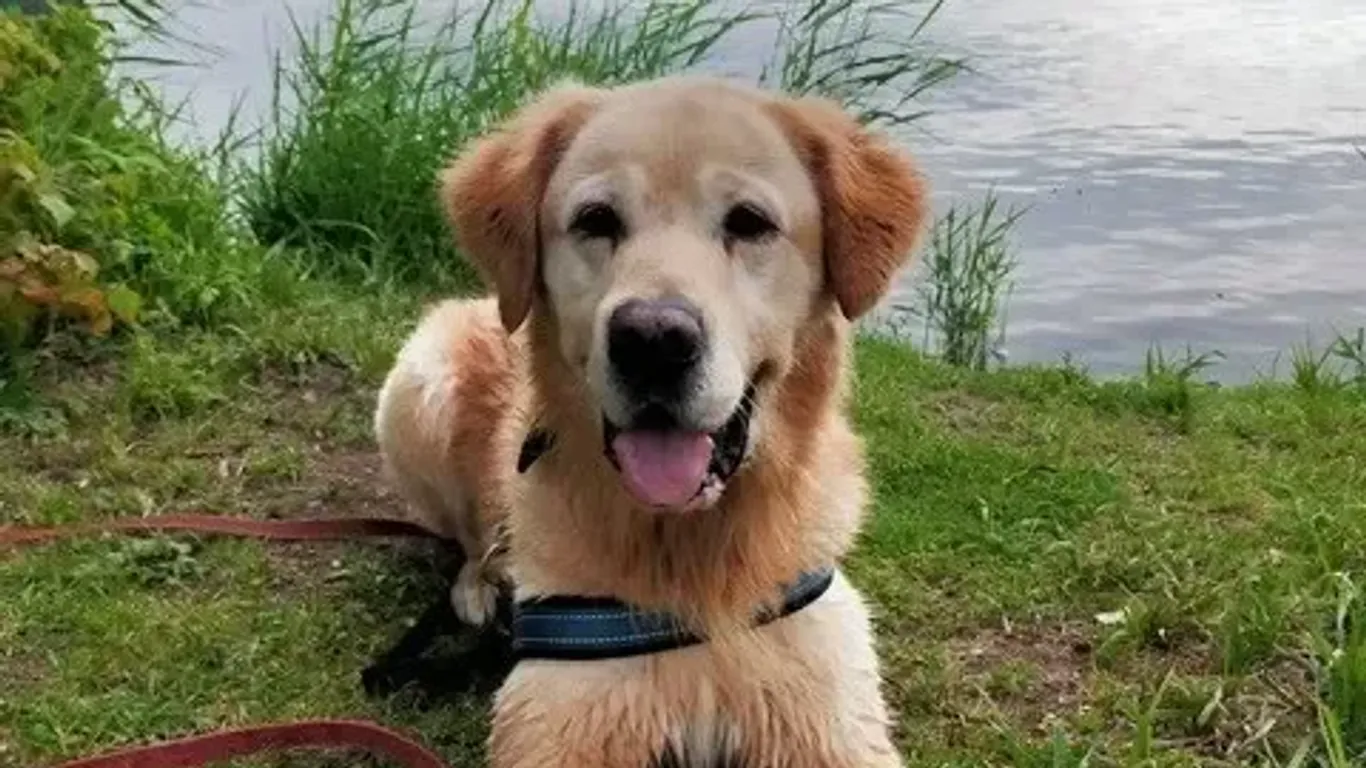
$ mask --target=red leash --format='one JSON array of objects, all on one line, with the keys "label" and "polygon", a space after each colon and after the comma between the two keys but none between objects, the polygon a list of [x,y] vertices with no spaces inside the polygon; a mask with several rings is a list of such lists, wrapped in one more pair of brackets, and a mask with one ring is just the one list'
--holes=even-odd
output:
[{"label": "red leash", "polygon": [[174,531],[208,533],[282,541],[325,540],[378,537],[436,537],[436,533],[414,523],[384,518],[325,518],[294,520],[265,520],[209,515],[176,514],[143,518],[116,518],[98,522],[50,526],[0,526],[0,550],[47,543],[79,536],[113,532],[163,532]]},{"label": "red leash", "polygon": [[360,749],[375,755],[384,755],[409,768],[451,768],[444,760],[418,743],[391,730],[366,721],[320,720],[271,725],[212,733],[146,746],[126,749],[64,763],[54,768],[194,768],[266,751],[304,747]]},{"label": "red leash", "polygon": [[[351,748],[391,758],[407,768],[451,768],[442,758],[405,735],[371,722],[347,720],[318,720],[276,724],[203,734],[140,747],[134,747],[62,763],[54,768],[195,768],[267,751],[298,748]],[[145,518],[117,518],[99,522],[51,526],[0,526],[0,552],[82,536],[116,532],[195,532],[282,541],[310,541],[401,536],[435,538],[435,532],[413,523],[387,518],[324,518],[268,521],[209,515],[178,514]]]}]

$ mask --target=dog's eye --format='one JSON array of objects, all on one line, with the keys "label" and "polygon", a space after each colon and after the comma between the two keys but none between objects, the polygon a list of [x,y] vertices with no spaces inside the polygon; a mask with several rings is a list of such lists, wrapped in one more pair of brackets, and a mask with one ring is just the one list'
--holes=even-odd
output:
[{"label": "dog's eye", "polygon": [[600,203],[593,203],[584,206],[576,212],[570,224],[569,230],[585,238],[599,238],[608,239],[615,243],[621,240],[625,230],[625,226],[620,217],[611,206]]},{"label": "dog's eye", "polygon": [[754,241],[764,238],[777,232],[777,225],[763,212],[751,204],[743,203],[734,206],[727,212],[723,225],[727,238],[737,240]]}]

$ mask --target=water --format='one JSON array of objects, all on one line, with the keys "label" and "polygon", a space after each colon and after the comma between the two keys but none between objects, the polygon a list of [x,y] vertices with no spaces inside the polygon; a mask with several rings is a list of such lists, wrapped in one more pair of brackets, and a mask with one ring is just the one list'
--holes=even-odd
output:
[{"label": "water", "polygon": [[[1221,351],[1228,357],[1212,375],[1230,382],[1270,373],[1278,355],[1311,337],[1323,345],[1333,330],[1366,325],[1366,163],[1353,148],[1366,145],[1366,2],[1341,0],[949,0],[929,37],[946,52],[969,56],[974,70],[930,97],[934,115],[903,135],[933,182],[937,209],[995,188],[1005,203],[1030,206],[1015,239],[1020,266],[1009,310],[1007,346],[1012,361],[1054,361],[1067,352],[1100,374],[1134,371],[1151,345]],[[178,11],[177,32],[218,49],[204,67],[158,76],[172,98],[188,97],[200,135],[212,135],[241,97],[249,119],[268,98],[269,50],[288,43],[288,14],[279,0],[235,0],[214,6],[200,2]],[[731,58],[759,60],[768,54],[768,40],[738,40],[729,45]],[[328,0],[295,0],[289,5],[306,25],[326,14]],[[900,283],[891,302],[913,301],[916,272]]]},{"label": "water", "polygon": [[1133,370],[1151,343],[1220,350],[1228,356],[1219,377],[1238,381],[1269,370],[1277,353],[1312,336],[1324,344],[1334,325],[1344,330],[1366,323],[1366,162],[1353,150],[1366,134],[1366,4],[1351,0],[965,0],[949,3],[934,33],[943,44],[974,57],[978,73],[934,95],[927,136],[910,136],[943,200],[975,195],[994,185],[1009,202],[1032,206],[1019,231],[1020,281],[1010,308],[1007,346],[1015,360],[1054,360],[1071,350],[1098,372]]}]

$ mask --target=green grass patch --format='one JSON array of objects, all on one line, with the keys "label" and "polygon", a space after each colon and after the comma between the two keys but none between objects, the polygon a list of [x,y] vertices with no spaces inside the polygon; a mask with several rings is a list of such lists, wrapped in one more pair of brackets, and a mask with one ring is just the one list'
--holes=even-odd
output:
[{"label": "green grass patch", "polygon": [[[220,322],[251,305],[260,282],[271,276],[266,258],[229,216],[226,192],[215,180],[209,156],[172,146],[165,137],[169,117],[143,84],[115,79],[112,66],[119,47],[87,11],[64,3],[57,11],[38,17],[23,17],[8,9],[0,17],[0,237],[0,263],[8,263],[0,296],[0,353],[9,358],[33,336],[43,337],[57,320],[97,321],[93,313],[107,304],[125,325],[150,320],[198,323]],[[25,281],[32,279],[58,296],[42,295]],[[79,292],[90,287],[105,292],[105,298],[90,298]],[[9,288],[17,278],[20,292]]]},{"label": "green grass patch", "polygon": [[[1081,765],[1211,765],[1290,760],[1303,741],[1314,755],[1333,747],[1319,732],[1338,733],[1348,755],[1362,752],[1360,576],[1366,569],[1366,467],[1366,395],[1351,389],[1309,394],[1288,384],[1197,392],[1190,428],[1146,407],[1143,382],[1099,383],[1055,368],[973,372],[952,368],[882,341],[859,342],[856,419],[867,440],[877,505],[849,567],[877,611],[880,643],[903,746],[912,765]],[[460,764],[478,764],[487,702],[470,697],[427,710],[410,700],[368,701],[359,694],[358,672],[421,608],[435,588],[422,567],[384,547],[274,547],[248,542],[155,537],[82,541],[29,551],[0,561],[0,726],[8,752],[24,764],[208,728],[293,717],[351,714],[414,727]],[[392,513],[398,502],[381,483],[367,424],[381,370],[336,364],[346,347],[322,345],[310,361],[264,363],[258,348],[234,338],[205,335],[184,348],[140,352],[123,364],[200,372],[186,381],[169,373],[150,394],[133,374],[49,382],[59,403],[93,404],[55,434],[0,437],[0,454],[21,458],[0,469],[0,521],[54,521],[208,508],[228,514],[296,514],[322,508]],[[326,328],[332,319],[322,314],[298,317],[299,326]]]}]

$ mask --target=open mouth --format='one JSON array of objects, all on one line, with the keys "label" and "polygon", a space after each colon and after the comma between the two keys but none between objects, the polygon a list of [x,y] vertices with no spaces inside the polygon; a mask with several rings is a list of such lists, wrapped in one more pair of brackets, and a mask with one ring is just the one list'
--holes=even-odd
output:
[{"label": "open mouth", "polygon": [[755,399],[755,385],[751,382],[732,415],[723,426],[711,433],[684,429],[665,410],[651,407],[638,414],[630,428],[619,427],[604,417],[605,455],[621,475],[625,487],[638,501],[650,507],[686,511],[714,504],[744,460]]}]

